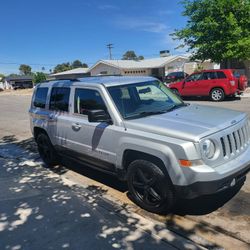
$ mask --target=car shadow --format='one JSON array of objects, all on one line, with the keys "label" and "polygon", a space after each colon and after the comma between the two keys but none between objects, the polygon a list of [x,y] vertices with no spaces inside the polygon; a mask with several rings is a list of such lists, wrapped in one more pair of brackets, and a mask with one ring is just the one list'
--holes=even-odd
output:
[{"label": "car shadow", "polygon": [[103,184],[107,186],[115,189],[121,192],[125,192],[128,190],[126,182],[120,180],[114,175],[107,173],[102,172],[92,168],[78,161],[73,160],[66,157],[62,157],[60,161],[61,163],[58,168],[62,168],[64,169],[66,168],[86,177],[87,177]]}]

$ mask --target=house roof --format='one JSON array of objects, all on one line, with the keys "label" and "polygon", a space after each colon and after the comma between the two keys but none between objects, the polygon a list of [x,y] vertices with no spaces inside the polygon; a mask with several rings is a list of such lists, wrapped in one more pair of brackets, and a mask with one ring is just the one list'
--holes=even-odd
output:
[{"label": "house roof", "polygon": [[73,69],[57,73],[49,75],[52,76],[60,76],[72,74],[85,74],[89,72],[89,68],[77,68]]},{"label": "house roof", "polygon": [[15,76],[11,77],[13,76],[7,77],[4,79],[7,81],[17,81],[19,80],[26,81],[24,80],[31,81],[33,80],[33,77],[31,76],[27,76],[23,75],[25,76]]},{"label": "house roof", "polygon": [[188,57],[186,56],[170,56],[166,57],[162,57],[149,59],[139,60],[141,61],[131,60],[101,60],[99,61],[89,69],[91,70],[99,64],[101,63],[118,68],[127,69],[139,69],[154,68],[158,68],[163,67],[167,64],[177,59],[177,60],[180,59],[188,60]]}]

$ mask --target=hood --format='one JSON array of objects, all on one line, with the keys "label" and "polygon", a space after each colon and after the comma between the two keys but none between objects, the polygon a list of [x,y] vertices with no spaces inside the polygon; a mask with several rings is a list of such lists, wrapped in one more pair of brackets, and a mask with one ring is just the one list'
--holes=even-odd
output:
[{"label": "hood", "polygon": [[246,118],[246,114],[241,112],[222,108],[192,104],[163,114],[149,116],[132,120],[128,120],[124,121],[125,125],[127,129],[133,129],[146,132],[150,132],[155,134],[167,136],[185,140],[197,142],[202,138],[220,131],[231,126],[233,126],[242,120]]}]

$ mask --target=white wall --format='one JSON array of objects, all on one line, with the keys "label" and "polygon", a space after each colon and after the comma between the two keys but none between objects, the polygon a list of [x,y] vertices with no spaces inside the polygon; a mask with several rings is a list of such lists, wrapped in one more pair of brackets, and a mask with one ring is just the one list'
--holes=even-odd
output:
[{"label": "white wall", "polygon": [[184,66],[187,61],[187,59],[183,59],[179,58],[181,59],[177,59],[165,65],[165,74],[172,73],[170,72],[182,71],[184,70]]},{"label": "white wall", "polygon": [[107,72],[106,75],[117,75],[121,74],[121,70],[117,68],[101,63],[97,65],[95,66],[97,67],[92,68],[90,72],[91,76],[97,76],[104,73],[101,72]]}]

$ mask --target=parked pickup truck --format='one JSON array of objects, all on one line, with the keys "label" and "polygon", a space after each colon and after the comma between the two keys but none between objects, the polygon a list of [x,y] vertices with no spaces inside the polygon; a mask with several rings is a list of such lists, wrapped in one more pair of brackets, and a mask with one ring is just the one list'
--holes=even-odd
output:
[{"label": "parked pickup truck", "polygon": [[174,83],[168,85],[175,93],[183,97],[188,96],[209,96],[212,101],[223,101],[226,96],[233,96],[237,94],[242,94],[246,88],[248,83],[248,79],[244,75],[240,75],[236,70],[228,69],[220,69],[218,70],[202,70],[204,71],[194,73],[185,78],[184,80]]},{"label": "parked pickup truck", "polygon": [[42,83],[36,86],[29,111],[30,115],[31,130],[37,143],[39,152],[45,164],[50,167],[57,164],[61,156],[82,162],[86,166],[90,166],[114,174],[119,178],[127,181],[129,191],[134,202],[146,210],[157,213],[161,213],[171,209],[178,197],[191,198],[203,195],[212,194],[244,183],[247,174],[250,169],[250,125],[247,115],[241,112],[218,108],[185,103],[162,83],[151,77],[118,77],[94,77],[75,80],[64,80]]}]

